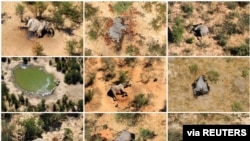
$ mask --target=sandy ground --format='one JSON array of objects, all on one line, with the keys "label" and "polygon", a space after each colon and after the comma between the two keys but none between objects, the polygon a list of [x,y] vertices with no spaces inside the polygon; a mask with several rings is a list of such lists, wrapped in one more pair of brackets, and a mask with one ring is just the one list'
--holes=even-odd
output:
[{"label": "sandy ground", "polygon": [[[116,51],[114,42],[109,45],[106,44],[103,36],[99,36],[97,40],[94,41],[90,39],[89,38],[87,34],[89,30],[88,30],[91,25],[91,21],[87,20],[85,25],[86,31],[85,29],[86,39],[85,45],[86,49],[88,49],[92,50],[93,54],[91,55],[96,56],[128,56],[128,54],[126,54],[126,50],[127,46],[132,45],[134,45],[138,47],[140,53],[137,55],[151,55],[148,51],[148,47],[145,45],[148,43],[152,41],[152,40],[159,41],[160,44],[166,44],[166,25],[162,25],[162,26],[159,31],[157,31],[153,30],[151,26],[149,24],[153,18],[157,15],[156,11],[152,11],[151,13],[146,13],[144,9],[141,6],[145,3],[143,2],[133,2],[132,7],[136,8],[136,10],[144,14],[144,16],[137,15],[136,14],[134,19],[135,23],[134,32],[135,33],[141,34],[146,39],[143,39],[143,45],[140,45],[136,42],[140,40],[139,37],[134,37],[133,40],[129,39],[125,34],[122,45],[122,49],[120,51]],[[99,12],[97,13],[97,17],[102,20],[101,25],[102,31],[101,29],[102,34],[108,33],[108,29],[104,28],[105,24],[102,19],[106,19],[109,18],[113,19],[118,16],[122,16],[126,17],[126,14],[122,15],[118,15],[115,13],[110,11],[108,6],[109,4],[114,5],[114,2],[91,2],[92,6],[98,8]]]},{"label": "sandy ground", "polygon": [[[69,99],[76,102],[80,99],[83,99],[83,88],[82,84],[73,85],[69,85],[65,83],[64,82],[64,74],[60,72],[56,71],[56,67],[50,66],[49,63],[50,58],[38,58],[37,61],[34,61],[31,57],[31,60],[30,64],[44,67],[46,71],[54,76],[56,80],[59,80],[60,82],[59,86],[57,86],[53,94],[51,95],[46,96],[42,97],[45,98],[46,102],[46,104],[51,105],[51,109],[52,108],[52,104],[56,102],[57,100],[62,98],[64,94],[68,96]],[[16,61],[12,60],[10,64],[6,63],[2,63],[2,67],[3,73],[5,78],[4,81],[9,89],[10,90],[9,93],[13,93],[17,95],[21,94],[22,92],[17,88],[13,82],[12,75],[12,71],[9,71],[12,69],[17,65],[22,62],[22,60]],[[29,102],[33,105],[37,105],[41,100],[41,96],[37,96],[27,95],[28,98],[29,96]]]},{"label": "sandy ground", "polygon": [[[249,73],[249,58],[170,58],[168,66],[168,87],[169,111],[176,112],[196,112],[200,111],[205,112],[232,112],[232,106],[238,104],[241,108],[241,112],[249,112],[249,75],[245,77],[242,77],[242,72],[245,68]],[[210,91],[208,94],[195,98],[193,95],[192,87],[191,85],[198,76],[204,74],[206,77],[208,79],[207,71],[217,71],[219,75],[218,80],[216,83],[209,80],[208,81],[208,85],[210,86]],[[198,66],[198,70],[196,74],[190,73],[189,66],[193,65],[191,64],[195,64]]]},{"label": "sandy ground", "polygon": [[[65,49],[66,45],[66,41],[73,39],[77,39],[78,40],[84,36],[82,36],[83,30],[83,25],[81,24],[77,29],[73,31],[73,35],[69,35],[61,31],[55,30],[55,36],[51,38],[46,36],[39,38],[34,37],[30,39],[27,38],[27,34],[25,30],[20,30],[19,27],[24,25],[23,24],[25,23],[21,23],[20,18],[15,13],[15,7],[17,4],[17,2],[2,2],[2,9],[1,13],[5,13],[6,14],[4,22],[2,25],[2,56],[33,56],[32,49],[30,49],[34,46],[35,42],[39,42],[43,47],[44,49],[43,53],[48,56],[68,56],[68,54],[66,50]],[[29,10],[25,9],[26,14],[30,15]]]},{"label": "sandy ground", "polygon": [[[148,58],[147,59],[143,58],[137,58],[137,62],[136,67],[129,67],[125,66],[124,68],[119,68],[117,63],[123,59],[121,58],[112,58],[115,62],[115,70],[117,77],[109,81],[104,81],[103,79],[104,75],[102,71],[96,71],[101,68],[104,64],[102,63],[100,58],[90,58],[85,61],[86,69],[86,73],[85,80],[91,72],[96,72],[96,77],[92,86],[85,88],[85,93],[89,90],[94,90],[94,96],[91,102],[85,105],[85,111],[98,111],[102,112],[111,111],[130,111],[132,110],[129,104],[134,98],[138,94],[144,94],[146,97],[148,93],[151,95],[150,100],[150,104],[146,106],[141,108],[140,111],[147,111],[156,112],[163,108],[165,103],[166,97],[166,80],[165,71],[166,71],[164,58],[160,58],[160,61],[156,61],[153,63],[153,67],[148,68],[144,68],[143,66],[145,62]],[[131,78],[130,82],[132,86],[125,89],[129,96],[123,97],[117,94],[118,101],[114,101],[111,97],[107,96],[107,92],[112,85],[112,82],[118,79],[119,71],[128,71],[128,77]],[[141,82],[148,79],[148,83],[147,84]],[[152,81],[157,78],[156,82]],[[117,103],[119,107],[115,107]]]},{"label": "sandy ground", "polygon": [[[146,114],[142,114],[142,116],[134,126],[128,126],[125,122],[123,123],[118,123],[115,118],[115,114],[107,113],[99,117],[96,116],[98,115],[92,114],[86,114],[86,121],[95,121],[94,129],[96,129],[89,134],[98,134],[98,133],[103,137],[105,137],[108,141],[112,141],[113,140],[118,136],[120,131],[125,130],[126,130],[135,134],[135,138],[138,138],[140,135],[139,131],[141,130],[139,129],[148,129],[154,132],[156,135],[153,139],[149,139],[146,141],[151,141],[155,140],[160,141],[165,141],[166,139],[166,114],[161,113],[155,114],[157,113]],[[103,125],[107,125],[108,129],[102,129]],[[84,139],[87,141],[90,141],[88,140]]]}]

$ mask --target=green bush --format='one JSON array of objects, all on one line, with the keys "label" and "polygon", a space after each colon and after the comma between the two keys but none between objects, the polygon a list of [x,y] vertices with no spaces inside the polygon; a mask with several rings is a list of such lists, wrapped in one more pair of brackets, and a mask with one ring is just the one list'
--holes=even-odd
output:
[{"label": "green bush", "polygon": [[229,37],[227,36],[222,32],[221,32],[217,34],[214,39],[217,40],[217,44],[224,47],[225,46],[227,45],[227,41]]},{"label": "green bush", "polygon": [[132,4],[132,2],[116,2],[114,6],[113,5],[113,10],[118,14],[120,15],[121,14],[129,9]]},{"label": "green bush", "polygon": [[169,37],[170,42],[179,44],[181,41],[183,37],[184,30],[183,21],[178,15],[174,20],[174,24],[172,30],[171,37]]},{"label": "green bush", "polygon": [[193,12],[193,6],[192,5],[188,3],[184,3],[181,7],[182,11],[187,14],[186,15],[188,18]]},{"label": "green bush", "polygon": [[230,54],[234,56],[249,56],[250,54],[249,45],[247,44],[243,44],[238,47],[230,47],[226,50],[229,50]]},{"label": "green bush", "polygon": [[155,135],[154,131],[152,131],[148,129],[140,129],[140,136],[144,139],[142,140],[153,139]]},{"label": "green bush", "polygon": [[217,83],[217,82],[219,78],[219,73],[216,71],[212,70],[207,72],[208,80],[210,80],[212,82]]},{"label": "green bush", "polygon": [[86,84],[85,82],[85,87],[88,87],[94,84],[95,76],[96,78],[96,73],[90,73],[87,77]]},{"label": "green bush", "polygon": [[94,95],[94,91],[92,88],[90,91],[89,89],[86,93],[85,91],[85,104],[89,103],[92,99]]},{"label": "green bush", "polygon": [[81,56],[82,54],[83,44],[83,40],[82,38],[78,41],[74,39],[67,41],[66,44],[65,50],[67,51],[69,55],[74,56]]},{"label": "green bush", "polygon": [[22,4],[18,3],[15,8],[16,12],[16,15],[21,16],[24,14],[24,6]]},{"label": "green bush", "polygon": [[98,11],[98,8],[93,7],[90,3],[85,3],[85,18],[88,20],[95,16]]},{"label": "green bush", "polygon": [[121,123],[125,123],[129,125],[134,125],[132,126],[136,125],[137,122],[141,115],[142,114],[136,113],[119,113],[115,114],[115,116],[116,122]]},{"label": "green bush", "polygon": [[194,39],[193,37],[186,39],[186,43],[191,44],[193,43]]},{"label": "green bush", "polygon": [[129,80],[128,77],[128,71],[119,71],[119,74],[118,83],[124,83],[128,81]]},{"label": "green bush", "polygon": [[148,105],[149,103],[149,98],[147,97],[143,94],[139,94],[138,96],[137,94],[132,102],[132,104],[136,109],[137,110],[138,110],[144,106]]},{"label": "green bush", "polygon": [[126,50],[126,54],[131,55],[129,56],[134,56],[139,55],[139,50],[136,46],[130,45],[128,46],[127,46]]},{"label": "green bush", "polygon": [[148,46],[148,50],[150,53],[150,55],[155,56],[165,56],[166,54],[166,45],[162,44],[164,45],[161,45],[157,42],[159,41],[153,41],[147,44]]},{"label": "green bush", "polygon": [[53,13],[53,16],[51,20],[54,24],[55,26],[55,28],[60,29],[62,29],[64,26],[64,20],[61,13],[57,11]]},{"label": "green bush", "polygon": [[242,77],[247,77],[249,74],[249,69],[248,68],[244,68],[242,71]]},{"label": "green bush", "polygon": [[193,64],[189,66],[189,69],[190,73],[195,74],[197,73],[198,69],[198,65],[197,64]]},{"label": "green bush", "polygon": [[33,140],[39,137],[43,137],[41,136],[42,134],[42,130],[41,128],[36,121],[35,118],[28,118],[21,122],[21,125],[24,127],[25,131],[24,136],[24,140]]},{"label": "green bush", "polygon": [[234,102],[231,106],[233,112],[238,112],[243,111],[243,107],[242,107],[241,103],[237,102]]}]

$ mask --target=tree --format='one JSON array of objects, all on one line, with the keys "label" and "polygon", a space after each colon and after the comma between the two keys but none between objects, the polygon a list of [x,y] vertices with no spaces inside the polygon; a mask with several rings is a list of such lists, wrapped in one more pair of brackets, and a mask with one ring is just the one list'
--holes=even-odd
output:
[{"label": "tree", "polygon": [[90,3],[85,3],[85,17],[88,21],[91,17],[95,16],[98,11],[98,8],[93,7]]},{"label": "tree", "polygon": [[68,128],[64,128],[64,139],[62,140],[73,141],[72,137],[73,135],[73,134],[72,130]]},{"label": "tree", "polygon": [[174,19],[174,23],[171,35],[169,38],[170,42],[179,44],[182,39],[182,35],[184,32],[183,20],[179,17],[178,16]]},{"label": "tree", "polygon": [[53,110],[54,112],[57,111],[57,107],[56,104],[53,104]]},{"label": "tree", "polygon": [[33,140],[39,137],[41,137],[42,131],[42,130],[37,123],[35,119],[36,118],[30,118],[28,119],[27,119],[22,122],[21,121],[21,125],[25,128],[24,140]]},{"label": "tree", "polygon": [[78,103],[77,107],[78,109],[76,110],[80,111],[83,111],[83,100],[79,100]]}]

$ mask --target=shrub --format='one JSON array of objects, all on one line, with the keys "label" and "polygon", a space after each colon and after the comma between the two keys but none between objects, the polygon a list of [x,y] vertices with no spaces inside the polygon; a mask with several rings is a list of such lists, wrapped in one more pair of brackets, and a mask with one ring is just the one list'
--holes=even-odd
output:
[{"label": "shrub", "polygon": [[44,55],[43,50],[44,50],[42,45],[38,42],[37,41],[33,47],[32,46],[32,51],[34,55],[39,56],[43,56]]},{"label": "shrub", "polygon": [[48,4],[44,2],[40,2],[42,1],[38,2],[35,2],[35,6],[34,4],[35,7],[34,12],[37,14],[39,14],[36,16],[41,17],[43,12],[47,9]]},{"label": "shrub", "polygon": [[189,69],[190,73],[195,74],[195,76],[198,70],[198,65],[197,64],[193,64],[189,66]]},{"label": "shrub", "polygon": [[140,117],[142,115],[138,113],[118,113],[116,114],[115,115],[116,122],[121,123],[122,121],[122,123],[124,122],[128,124],[129,125],[135,125]]},{"label": "shrub", "polygon": [[82,55],[83,43],[83,39],[80,39],[79,42],[74,39],[70,40],[66,42],[66,46],[65,50],[70,54],[68,55],[78,56]]},{"label": "shrub", "polygon": [[128,72],[129,71],[120,71],[119,74],[118,83],[124,83],[128,81],[128,74],[127,76]]},{"label": "shrub", "polygon": [[189,17],[193,12],[193,6],[191,4],[185,3],[184,3],[181,8],[183,12],[185,12],[187,17]]},{"label": "shrub", "polygon": [[126,54],[131,55],[129,56],[134,56],[139,55],[139,50],[136,46],[130,45],[126,48]]},{"label": "shrub", "polygon": [[15,8],[16,12],[16,15],[23,17],[22,16],[24,13],[24,6],[22,4],[18,3]]},{"label": "shrub", "polygon": [[72,139],[73,134],[72,130],[68,128],[64,128],[64,139],[62,140],[73,141],[73,137]]},{"label": "shrub", "polygon": [[161,55],[159,56],[165,56],[166,54],[166,45],[162,44],[164,45],[161,45],[157,42],[159,41],[154,41],[150,42],[148,45],[147,43],[148,47],[148,51],[150,52],[150,55],[157,56]]},{"label": "shrub", "polygon": [[194,39],[193,37],[186,39],[186,43],[191,44],[193,43]]},{"label": "shrub", "polygon": [[88,21],[91,17],[94,17],[98,11],[98,8],[93,7],[90,3],[85,3],[85,17]]},{"label": "shrub", "polygon": [[171,36],[169,38],[170,42],[179,44],[181,41],[183,37],[182,35],[184,32],[183,20],[179,17],[177,16],[174,20],[174,24],[172,29]]},{"label": "shrub", "polygon": [[249,75],[249,71],[248,68],[244,68],[242,71],[242,77],[247,77]]},{"label": "shrub", "polygon": [[154,131],[152,131],[148,129],[140,129],[140,135],[143,139],[144,140],[150,139],[154,138],[155,134]]},{"label": "shrub", "polygon": [[97,39],[99,36],[98,31],[99,33],[100,28],[100,24],[98,19],[96,17],[94,20],[93,18],[92,24],[89,31],[87,32],[89,33],[87,33],[91,41],[92,40],[97,40]]},{"label": "shrub", "polygon": [[238,47],[233,47],[226,49],[229,50],[230,54],[234,56],[249,56],[250,54],[249,45],[247,44],[243,44]]},{"label": "shrub", "polygon": [[87,77],[86,83],[85,86],[86,87],[90,86],[94,84],[94,80],[96,75],[95,73],[90,73]]},{"label": "shrub", "polygon": [[137,110],[141,109],[140,108],[149,104],[149,99],[147,96],[146,98],[144,94],[139,94],[138,96],[137,94],[132,102],[133,107],[137,108],[135,109]]},{"label": "shrub", "polygon": [[221,32],[217,34],[214,39],[218,40],[217,41],[217,44],[224,47],[225,46],[227,45],[227,41],[229,37],[227,36],[222,32]]},{"label": "shrub", "polygon": [[212,82],[217,83],[217,82],[219,78],[219,73],[216,71],[210,70],[212,71],[208,71],[207,73],[208,79]]},{"label": "shrub", "polygon": [[94,95],[94,91],[92,88],[90,91],[89,89],[86,93],[85,91],[85,104],[89,103],[92,99]]},{"label": "shrub", "polygon": [[114,6],[113,5],[113,9],[117,14],[121,14],[129,9],[132,4],[132,2],[116,2]]},{"label": "shrub", "polygon": [[36,121],[35,118],[28,118],[21,122],[21,125],[25,128],[24,139],[25,140],[33,140],[37,138],[37,137],[41,137],[42,133],[41,127],[38,126]]},{"label": "shrub", "polygon": [[241,103],[237,102],[234,102],[231,106],[233,112],[238,112],[243,111],[243,109]]},{"label": "shrub", "polygon": [[53,14],[53,16],[51,20],[54,24],[57,29],[59,29],[63,28],[64,24],[64,20],[61,13],[57,11],[56,10]]}]

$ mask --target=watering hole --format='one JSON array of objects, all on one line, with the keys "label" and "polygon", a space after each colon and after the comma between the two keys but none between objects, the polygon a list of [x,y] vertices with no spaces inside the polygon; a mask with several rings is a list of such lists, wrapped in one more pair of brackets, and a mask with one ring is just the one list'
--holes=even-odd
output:
[{"label": "watering hole", "polygon": [[14,84],[15,82],[17,86],[23,90],[29,92],[27,93],[32,93],[42,95],[48,95],[52,93],[56,86],[53,75],[48,73],[43,70],[43,68],[36,66],[25,66],[21,65],[23,66],[18,66],[13,70]]}]

